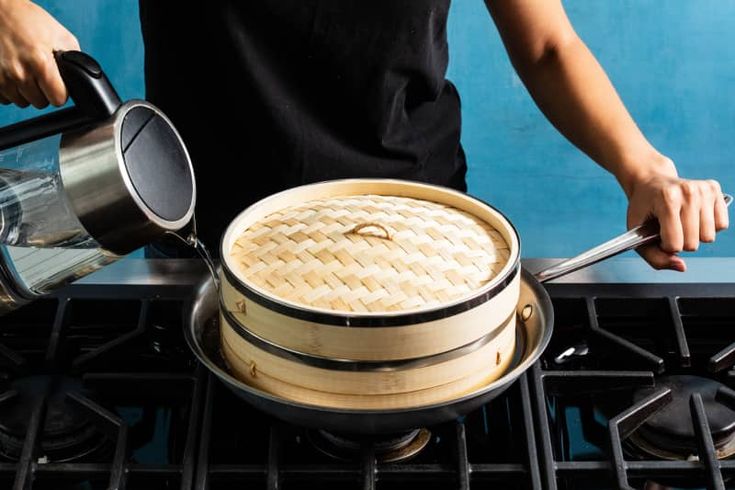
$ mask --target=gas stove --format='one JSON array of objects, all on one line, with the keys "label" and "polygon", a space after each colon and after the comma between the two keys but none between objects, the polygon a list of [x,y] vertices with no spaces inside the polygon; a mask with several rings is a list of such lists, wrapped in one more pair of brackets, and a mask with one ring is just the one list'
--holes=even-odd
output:
[{"label": "gas stove", "polygon": [[[60,292],[0,319],[0,489],[210,489],[249,488],[478,489],[596,489],[735,488],[735,259],[691,259],[688,274],[654,273],[637,259],[617,259],[547,285],[556,314],[555,333],[545,355],[502,396],[458,421],[377,440],[355,438],[290,426],[261,413],[234,396],[194,360],[183,338],[184,310],[205,270],[199,262],[186,260],[124,260]],[[537,271],[548,261],[527,260],[524,266]]]}]

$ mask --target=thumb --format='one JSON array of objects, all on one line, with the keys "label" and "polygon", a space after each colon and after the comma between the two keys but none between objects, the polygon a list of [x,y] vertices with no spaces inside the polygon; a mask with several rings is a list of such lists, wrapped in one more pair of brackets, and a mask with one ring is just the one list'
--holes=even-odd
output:
[{"label": "thumb", "polygon": [[660,270],[667,269],[682,272],[686,272],[686,265],[683,259],[676,254],[664,251],[656,244],[648,244],[635,250],[641,257],[655,269]]},{"label": "thumb", "polygon": [[[668,269],[683,272],[686,270],[686,265],[683,259],[674,253],[668,252],[659,247],[659,243],[657,242],[637,248],[636,251],[643,259],[655,269],[660,270]],[[650,219],[657,219],[651,210],[645,207],[632,205],[628,207],[627,220],[627,225],[628,229],[638,226]]]}]

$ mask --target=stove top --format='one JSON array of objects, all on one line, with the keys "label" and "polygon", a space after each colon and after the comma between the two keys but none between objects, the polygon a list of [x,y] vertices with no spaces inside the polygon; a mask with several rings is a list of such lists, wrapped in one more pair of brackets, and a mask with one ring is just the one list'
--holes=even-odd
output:
[{"label": "stove top", "polygon": [[[735,488],[735,259],[703,259],[691,261],[687,275],[653,273],[636,259],[619,259],[547,285],[553,300],[556,318],[554,337],[541,360],[500,397],[460,420],[382,441],[356,441],[288,425],[271,418],[240,401],[195,361],[182,337],[183,311],[204,268],[197,261],[131,261],[120,262],[70,287],[52,299],[44,299],[0,319],[0,489],[132,489],[327,488],[587,489]],[[382,443],[401,448],[409,440],[415,453],[410,459],[377,456]],[[529,269],[541,269],[545,261],[525,261]]]}]

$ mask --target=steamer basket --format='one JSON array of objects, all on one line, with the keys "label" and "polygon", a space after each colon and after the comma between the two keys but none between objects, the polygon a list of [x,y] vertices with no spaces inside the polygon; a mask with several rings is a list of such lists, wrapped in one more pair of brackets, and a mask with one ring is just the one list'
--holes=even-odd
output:
[{"label": "steamer basket", "polygon": [[[221,305],[232,321],[232,328],[239,328],[287,350],[316,357],[362,361],[387,361],[422,358],[458,349],[509,326],[506,320],[515,312],[520,286],[519,237],[510,222],[494,208],[460,192],[426,184],[384,179],[351,179],[303,186],[276,194],[247,208],[229,226],[222,240]],[[230,354],[247,355],[236,345],[231,345]]]},{"label": "steamer basket", "polygon": [[308,404],[353,409],[375,408],[385,409],[402,408],[439,402],[459,397],[474,389],[498,379],[507,369],[515,352],[516,334],[516,314],[511,315],[502,328],[470,345],[445,353],[415,360],[387,363],[338,361],[295,355],[246,333],[239,327],[230,322],[226,313],[220,313],[221,350],[233,374],[245,383],[286,399]]}]

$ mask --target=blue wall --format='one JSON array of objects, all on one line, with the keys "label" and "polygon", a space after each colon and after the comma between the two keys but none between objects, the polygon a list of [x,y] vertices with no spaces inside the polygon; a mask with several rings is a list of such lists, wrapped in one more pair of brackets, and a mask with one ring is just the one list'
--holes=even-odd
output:
[{"label": "blue wall", "polygon": [[[568,256],[624,231],[625,198],[612,177],[605,173],[558,135],[539,113],[511,68],[482,0],[454,0],[449,26],[451,57],[449,77],[456,83],[462,93],[464,125],[463,139],[470,163],[470,192],[503,209],[519,228],[523,240],[525,256]],[[735,59],[735,2],[716,0],[568,0],[564,3],[577,30],[600,60],[643,131],[658,148],[676,161],[682,176],[719,179],[725,189],[735,193]],[[124,98],[143,97],[142,50],[136,0],[44,0],[39,2],[76,34],[84,48],[97,57]],[[715,244],[703,247],[696,255],[735,256],[735,228],[721,235]],[[36,111],[0,108],[0,125],[31,116]]]}]

